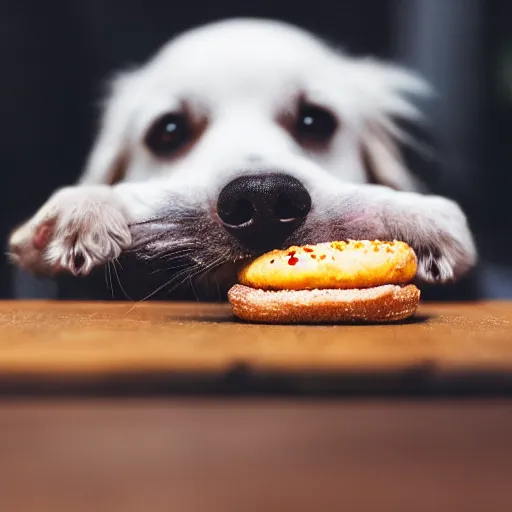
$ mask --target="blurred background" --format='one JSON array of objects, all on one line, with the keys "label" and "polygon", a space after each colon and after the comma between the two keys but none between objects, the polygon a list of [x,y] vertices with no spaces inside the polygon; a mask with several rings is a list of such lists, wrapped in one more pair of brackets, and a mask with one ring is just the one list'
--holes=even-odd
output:
[{"label": "blurred background", "polygon": [[[172,36],[198,24],[233,16],[271,17],[294,23],[337,42],[356,55],[371,54],[403,63],[421,72],[436,88],[440,98],[424,106],[436,143],[437,157],[435,162],[412,160],[411,166],[426,176],[434,191],[458,200],[466,210],[479,244],[481,259],[478,271],[448,298],[512,298],[512,263],[510,233],[509,195],[512,179],[510,164],[512,153],[512,4],[509,0],[318,0],[314,3],[268,0],[198,2],[193,0],[181,3],[155,0],[125,0],[121,2],[107,2],[103,0],[1,0],[0,5],[0,60],[2,67],[0,84],[1,120],[0,171],[3,183],[0,187],[0,239],[4,245],[9,232],[15,225],[33,214],[54,189],[77,180],[94,137],[98,116],[98,104],[105,80],[115,69],[143,61]],[[7,263],[2,251],[0,259],[0,298],[76,297],[76,283],[39,280],[19,273]]]}]

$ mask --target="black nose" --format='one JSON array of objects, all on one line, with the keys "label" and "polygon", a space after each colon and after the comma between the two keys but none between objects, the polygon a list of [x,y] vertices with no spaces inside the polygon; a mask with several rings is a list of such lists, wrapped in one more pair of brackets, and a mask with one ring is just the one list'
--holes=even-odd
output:
[{"label": "black nose", "polygon": [[299,180],[284,174],[269,174],[267,175],[245,176],[235,179],[223,188],[219,195],[217,206],[217,212],[227,231],[237,238],[246,248],[253,250],[268,250],[280,247],[287,238],[303,223],[311,208],[311,197]]}]

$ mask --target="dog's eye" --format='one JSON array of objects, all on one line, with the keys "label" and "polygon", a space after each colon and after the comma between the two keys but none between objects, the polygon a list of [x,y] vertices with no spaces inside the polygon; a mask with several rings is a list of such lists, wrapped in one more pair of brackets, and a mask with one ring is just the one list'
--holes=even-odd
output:
[{"label": "dog's eye", "polygon": [[192,130],[185,116],[180,114],[166,114],[155,122],[149,130],[145,138],[145,142],[147,146],[152,152],[158,156],[170,156],[188,142],[192,136]]},{"label": "dog's eye", "polygon": [[323,144],[328,142],[332,137],[336,131],[338,124],[336,118],[327,109],[312,105],[302,105],[297,119],[296,134],[299,141],[306,144]]}]

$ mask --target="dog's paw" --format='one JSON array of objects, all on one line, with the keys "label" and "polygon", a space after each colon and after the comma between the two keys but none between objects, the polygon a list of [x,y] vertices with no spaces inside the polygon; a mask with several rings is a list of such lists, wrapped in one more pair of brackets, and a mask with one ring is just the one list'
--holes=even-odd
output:
[{"label": "dog's paw", "polygon": [[427,215],[415,215],[413,224],[408,226],[406,231],[412,237],[412,244],[418,257],[418,278],[428,283],[447,283],[456,281],[475,265],[477,260],[477,253],[473,238],[464,214],[457,204],[447,199],[438,197],[430,197],[429,201],[430,211]]},{"label": "dog's paw", "polygon": [[47,202],[33,218],[14,232],[9,240],[9,253],[12,260],[21,267],[37,274],[52,275],[58,272],[69,272],[75,275],[88,275],[93,268],[116,258],[131,245],[131,236],[126,219],[119,207],[110,200],[108,195],[99,190],[94,191],[71,187],[59,191]]},{"label": "dog's paw", "polygon": [[436,236],[429,237],[428,243],[416,245],[412,243],[418,258],[418,264],[417,275],[418,279],[426,283],[441,284],[453,282],[457,280],[476,264],[476,252],[473,245],[465,240],[461,240],[452,236],[447,233],[443,233]]},{"label": "dog's paw", "polygon": [[418,262],[417,277],[422,281],[429,283],[447,283],[453,281],[455,278],[455,261],[447,255],[442,253],[439,247],[432,247],[430,248],[424,248],[417,250]]}]

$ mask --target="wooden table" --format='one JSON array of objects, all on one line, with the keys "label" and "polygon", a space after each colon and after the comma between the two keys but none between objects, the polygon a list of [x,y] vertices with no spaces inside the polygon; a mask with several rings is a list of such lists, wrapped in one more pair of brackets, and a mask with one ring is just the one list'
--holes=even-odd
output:
[{"label": "wooden table", "polygon": [[235,321],[227,305],[187,303],[175,304],[166,303],[4,302],[0,304],[0,394],[33,393],[99,393],[103,394],[166,393],[257,393],[316,394],[463,393],[510,394],[512,390],[512,303],[492,302],[473,304],[440,304],[422,305],[413,321],[396,325],[292,326],[250,325]]},{"label": "wooden table", "polygon": [[379,326],[260,326],[237,323],[223,305],[167,304],[0,302],[0,510],[7,512],[171,511],[182,512],[388,511],[393,512],[512,510],[512,437],[512,303],[423,305],[416,319],[408,324]]}]

